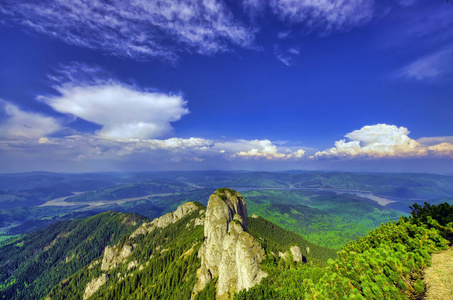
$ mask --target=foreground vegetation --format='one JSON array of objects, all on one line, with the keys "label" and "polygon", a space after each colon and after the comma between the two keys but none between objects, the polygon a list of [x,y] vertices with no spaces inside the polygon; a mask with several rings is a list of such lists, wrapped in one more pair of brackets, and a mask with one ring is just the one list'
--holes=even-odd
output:
[{"label": "foreground vegetation", "polygon": [[422,279],[422,272],[431,262],[431,255],[435,252],[448,249],[453,240],[453,207],[446,203],[438,206],[432,206],[426,203],[423,207],[418,205],[412,207],[411,217],[402,218],[397,222],[389,222],[381,225],[367,235],[345,245],[339,253],[336,260],[329,260],[329,266],[324,269],[302,265],[289,266],[275,265],[279,271],[275,272],[260,285],[236,295],[235,299],[293,299],[295,294],[300,299],[418,299],[424,295],[426,289]]}]

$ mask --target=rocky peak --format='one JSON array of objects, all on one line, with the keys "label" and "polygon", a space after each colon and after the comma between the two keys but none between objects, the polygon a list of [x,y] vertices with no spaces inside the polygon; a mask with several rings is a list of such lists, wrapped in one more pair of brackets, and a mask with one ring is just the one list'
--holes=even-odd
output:
[{"label": "rocky peak", "polygon": [[204,233],[205,237],[212,237],[214,232],[226,234],[228,230],[228,226],[234,215],[238,214],[243,220],[243,230],[247,232],[247,214],[246,203],[241,194],[233,190],[224,188],[218,190],[210,196],[207,207],[205,224],[213,225],[215,226],[205,226]]},{"label": "rocky peak", "polygon": [[199,252],[199,256],[201,259],[201,267],[197,272],[198,281],[194,287],[194,295],[203,290],[212,278],[218,277],[217,294],[217,298],[223,298],[227,297],[229,291],[233,293],[243,289],[247,289],[259,283],[267,274],[260,270],[259,264],[264,258],[264,251],[258,242],[248,233],[246,204],[244,199],[241,194],[233,190],[224,188],[218,190],[210,196],[206,212],[204,228],[205,241]]}]

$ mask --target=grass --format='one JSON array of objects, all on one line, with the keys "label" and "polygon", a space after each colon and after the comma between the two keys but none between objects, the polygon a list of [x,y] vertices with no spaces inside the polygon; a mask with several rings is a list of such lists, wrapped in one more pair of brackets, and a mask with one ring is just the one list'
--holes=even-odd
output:
[{"label": "grass", "polygon": [[436,300],[453,299],[453,248],[449,248],[451,249],[432,255],[432,265],[425,270],[424,278],[424,282],[427,288],[425,300]]}]

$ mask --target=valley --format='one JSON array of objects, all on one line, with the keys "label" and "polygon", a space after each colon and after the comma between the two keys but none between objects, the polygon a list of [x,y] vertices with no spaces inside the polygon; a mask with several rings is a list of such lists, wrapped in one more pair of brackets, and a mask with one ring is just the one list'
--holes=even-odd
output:
[{"label": "valley", "polygon": [[395,220],[409,212],[409,206],[415,203],[437,203],[452,201],[453,187],[453,176],[417,174],[307,172],[303,171],[281,172],[211,171],[188,172],[70,174],[48,173],[29,173],[9,175],[0,175],[0,238],[4,239],[44,227],[61,220],[70,220],[91,216],[104,211],[136,212],[150,218],[155,218],[174,209],[179,205],[188,201],[199,201],[205,205],[210,194],[219,186],[229,187],[243,193],[249,203],[249,213],[255,213],[299,234],[310,241],[328,247],[338,249],[347,242],[365,234],[373,228],[384,222]]},{"label": "valley", "polygon": [[85,201],[81,202],[73,201],[67,201],[76,196],[84,194],[80,192],[78,193],[74,193],[74,195],[57,198],[46,202],[43,204],[39,205],[39,207],[54,206],[65,206],[63,207],[72,206],[88,206],[83,209],[89,210],[89,209],[101,206],[114,204],[119,205],[130,202],[147,199],[151,197],[156,197],[169,196],[173,194],[154,194],[146,195],[138,197],[127,198],[115,200],[105,200]]}]

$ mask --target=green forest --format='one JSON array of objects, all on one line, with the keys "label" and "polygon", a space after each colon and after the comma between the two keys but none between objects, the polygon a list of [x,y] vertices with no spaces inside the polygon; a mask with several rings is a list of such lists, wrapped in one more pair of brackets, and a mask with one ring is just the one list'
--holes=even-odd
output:
[{"label": "green forest", "polygon": [[281,190],[244,191],[243,196],[247,199],[249,213],[255,213],[291,231],[298,233],[309,241],[328,248],[339,249],[345,244],[358,236],[362,236],[372,229],[387,221],[398,220],[404,213],[382,206],[371,200],[367,201],[351,194],[337,194],[333,192],[317,191]]},{"label": "green forest", "polygon": [[[108,180],[96,183],[99,188],[83,194],[87,201],[106,196],[113,200],[126,196],[131,189],[138,191],[136,195],[159,192],[164,195],[93,209],[83,206],[16,207],[0,210],[0,220],[4,226],[0,233],[0,299],[81,299],[85,297],[90,284],[103,283],[89,295],[91,299],[190,299],[201,263],[198,252],[205,239],[203,221],[208,200],[214,189],[196,186],[190,182],[202,183],[211,178],[225,183],[232,180],[227,174],[203,172],[190,179],[183,171],[175,180],[163,180],[154,175],[141,174],[136,180],[148,179],[130,185],[131,176],[117,177],[121,184],[115,187],[108,187]],[[430,264],[432,254],[450,248],[453,240],[453,209],[450,198],[439,198],[423,203],[416,200],[408,210],[402,208],[409,200],[384,205],[348,192],[278,188],[247,188],[241,193],[247,201],[248,231],[265,250],[265,257],[259,266],[268,274],[260,284],[231,296],[236,299],[387,299],[422,299],[426,291],[422,273]],[[276,179],[273,173],[264,172],[252,180],[247,172],[240,173],[235,183],[283,186],[285,180],[317,180],[315,185],[355,188],[360,186],[372,189],[370,182],[379,182],[384,186],[393,176],[365,176],[357,183],[348,186],[344,181],[355,176],[350,174],[323,173],[319,174],[285,173]],[[145,234],[133,234],[141,225],[150,223],[153,219],[176,210],[180,205],[190,201],[199,201],[196,210],[163,228],[153,227]],[[430,181],[433,177],[404,175],[397,179],[419,192],[434,186]],[[126,248],[132,251],[110,267],[102,269],[106,247],[112,247],[118,257]],[[214,299],[216,294],[216,278],[194,297],[200,299]],[[303,258],[301,262],[292,261],[291,246],[298,246]],[[448,184],[441,178],[437,185],[448,190]],[[106,207],[115,211],[102,212]],[[73,179],[63,178],[69,184]]]}]

